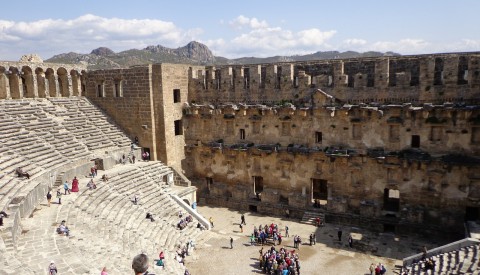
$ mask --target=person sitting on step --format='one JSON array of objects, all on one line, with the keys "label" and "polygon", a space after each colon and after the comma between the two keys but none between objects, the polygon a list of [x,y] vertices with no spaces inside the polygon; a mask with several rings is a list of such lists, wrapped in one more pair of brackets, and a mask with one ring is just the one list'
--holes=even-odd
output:
[{"label": "person sitting on step", "polygon": [[28,180],[30,177],[30,176],[28,172],[24,172],[22,168],[21,167],[17,167],[15,171],[18,177],[26,177]]},{"label": "person sitting on step", "polygon": [[68,237],[70,233],[69,229],[66,225],[66,221],[64,220],[63,219],[60,225],[57,229],[57,231],[59,234],[63,234]]}]

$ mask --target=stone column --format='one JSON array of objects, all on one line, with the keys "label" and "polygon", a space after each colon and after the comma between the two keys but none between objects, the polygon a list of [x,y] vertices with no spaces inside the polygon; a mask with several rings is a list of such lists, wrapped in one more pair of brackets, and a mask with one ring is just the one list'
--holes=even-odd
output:
[{"label": "stone column", "polygon": [[55,88],[55,95],[53,96],[58,97],[60,96],[59,87],[58,75],[55,73],[54,72],[53,76]]},{"label": "stone column", "polygon": [[38,98],[39,97],[38,92],[38,86],[37,79],[36,75],[31,74],[30,76],[32,80],[33,93],[33,97],[36,98]]},{"label": "stone column", "polygon": [[11,98],[10,91],[9,79],[5,73],[1,73],[0,76],[0,99],[9,99]]},{"label": "stone column", "polygon": [[69,97],[73,95],[73,90],[72,79],[71,75],[68,75],[67,78],[68,88],[67,86],[68,95],[67,93],[66,97]]}]

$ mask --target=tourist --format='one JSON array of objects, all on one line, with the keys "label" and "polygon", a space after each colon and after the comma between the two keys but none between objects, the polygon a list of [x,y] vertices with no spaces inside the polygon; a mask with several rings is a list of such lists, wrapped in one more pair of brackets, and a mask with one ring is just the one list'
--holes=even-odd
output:
[{"label": "tourist", "polygon": [[375,271],[376,267],[374,263],[371,263],[370,268],[369,266],[370,275],[373,275]]},{"label": "tourist", "polygon": [[92,166],[90,170],[91,172],[91,176],[93,179],[96,175],[96,171],[94,166]]},{"label": "tourist", "polygon": [[149,265],[148,262],[148,256],[142,253],[142,254],[135,256],[132,262],[132,269],[134,270],[134,274],[137,275],[145,275],[152,274],[148,272]]},{"label": "tourist", "polygon": [[133,204],[136,205],[138,204],[139,197],[138,199],[137,195],[134,195],[133,199],[132,200]]},{"label": "tourist", "polygon": [[210,222],[212,229],[214,227],[213,220],[212,216],[211,218],[210,216],[209,221]]},{"label": "tourist", "polygon": [[241,224],[239,224],[241,234],[242,232],[243,234],[243,225]]},{"label": "tourist", "polygon": [[154,215],[150,213],[146,213],[146,219],[150,219],[152,223],[153,222],[155,221],[153,216]]},{"label": "tourist", "polygon": [[71,192],[79,192],[79,182],[77,178],[75,176],[74,179],[72,181],[72,187]]},{"label": "tourist", "polygon": [[48,274],[51,275],[56,275],[58,271],[56,266],[54,262],[55,261],[51,261],[49,265],[47,271],[48,269]]},{"label": "tourist", "polygon": [[350,235],[348,241],[350,249],[351,248],[353,248],[353,240],[352,235]]},{"label": "tourist", "polygon": [[93,178],[87,183],[86,187],[87,186],[88,189],[89,187],[89,190],[96,189],[97,187],[93,180]]},{"label": "tourist", "polygon": [[3,226],[3,219],[4,217],[8,217],[8,215],[3,211],[1,211],[0,214],[0,226]]},{"label": "tourist", "polygon": [[244,214],[242,214],[241,217],[241,224],[242,224],[246,225],[245,218]]},{"label": "tourist", "polygon": [[233,239],[234,238],[230,237],[230,248],[233,249]]},{"label": "tourist", "polygon": [[285,237],[289,237],[289,228],[286,224],[285,227]]},{"label": "tourist", "polygon": [[30,177],[29,173],[22,171],[24,170],[20,167],[17,167],[15,171],[18,177],[26,177],[28,180]]},{"label": "tourist", "polygon": [[139,144],[139,140],[137,136],[135,136],[134,140],[134,144],[138,146]]},{"label": "tourist", "polygon": [[60,189],[57,189],[57,191],[56,195],[58,199],[58,204],[61,204],[61,200],[62,192],[61,194]]},{"label": "tourist", "polygon": [[66,180],[63,185],[63,186],[65,193],[64,195],[67,195],[67,191],[69,195],[70,194],[71,194],[68,183]]},{"label": "tourist", "polygon": [[104,266],[100,275],[108,275],[107,270],[106,266],[105,268]]},{"label": "tourist", "polygon": [[52,196],[50,191],[49,190],[46,196],[48,205],[48,207],[50,207]]},{"label": "tourist", "polygon": [[68,227],[66,225],[66,221],[64,220],[63,219],[60,225],[57,229],[57,231],[59,234],[63,234],[68,237],[70,235],[70,231]]},{"label": "tourist", "polygon": [[106,182],[110,179],[109,178],[107,174],[103,174],[105,175],[102,175],[101,179],[105,182]]},{"label": "tourist", "polygon": [[132,163],[135,164],[135,162],[136,158],[134,154],[132,157]]},{"label": "tourist", "polygon": [[341,238],[343,233],[341,228],[339,228],[337,234],[339,243],[341,240]]},{"label": "tourist", "polygon": [[145,151],[146,159],[148,162],[150,159],[150,155],[148,151],[146,153]]}]

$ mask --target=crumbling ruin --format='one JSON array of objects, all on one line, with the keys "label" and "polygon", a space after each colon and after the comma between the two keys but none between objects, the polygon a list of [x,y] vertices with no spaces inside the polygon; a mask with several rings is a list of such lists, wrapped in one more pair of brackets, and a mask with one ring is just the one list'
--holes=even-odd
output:
[{"label": "crumbling ruin", "polygon": [[132,137],[138,137],[142,147],[150,152],[153,159],[162,161],[190,179],[198,187],[197,198],[210,204],[283,216],[287,208],[292,216],[301,217],[307,210],[325,214],[328,221],[356,225],[380,231],[404,232],[438,230],[463,234],[463,222],[480,218],[480,67],[480,53],[453,53],[447,54],[372,58],[272,64],[209,67],[167,64],[144,65],[123,69],[88,71],[0,63],[0,99],[84,96],[101,108]]}]

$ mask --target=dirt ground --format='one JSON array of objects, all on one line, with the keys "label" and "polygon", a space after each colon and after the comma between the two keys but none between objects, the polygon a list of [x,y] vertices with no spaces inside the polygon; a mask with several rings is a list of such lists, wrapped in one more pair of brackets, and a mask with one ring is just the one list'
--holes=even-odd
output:
[{"label": "dirt ground", "polygon": [[[424,245],[432,247],[437,245],[425,243],[413,237],[374,233],[352,227],[342,226],[327,223],[324,227],[315,227],[311,225],[303,224],[296,220],[277,217],[269,217],[247,212],[241,212],[218,207],[199,206],[198,211],[206,218],[212,217],[214,221],[214,228],[207,235],[206,243],[197,245],[192,256],[186,257],[186,265],[191,274],[197,275],[208,274],[252,274],[263,273],[259,268],[258,262],[260,246],[251,246],[249,237],[253,232],[253,227],[273,223],[278,224],[283,237],[285,225],[288,225],[290,237],[284,237],[281,245],[289,249],[293,249],[293,235],[300,235],[302,239],[302,244],[297,252],[299,253],[301,269],[300,274],[370,274],[368,268],[373,263],[383,263],[387,269],[387,274],[392,274],[396,265],[401,265],[401,259],[420,252]],[[243,233],[240,232],[239,224],[241,213],[245,214],[246,222]],[[312,233],[316,234],[316,245],[310,246],[308,237]],[[351,233],[354,240],[352,249],[348,244],[348,238]],[[342,231],[342,240],[338,241],[337,233],[340,227]],[[230,249],[230,237],[234,238],[233,249]],[[271,247],[266,245],[264,250]]]}]

